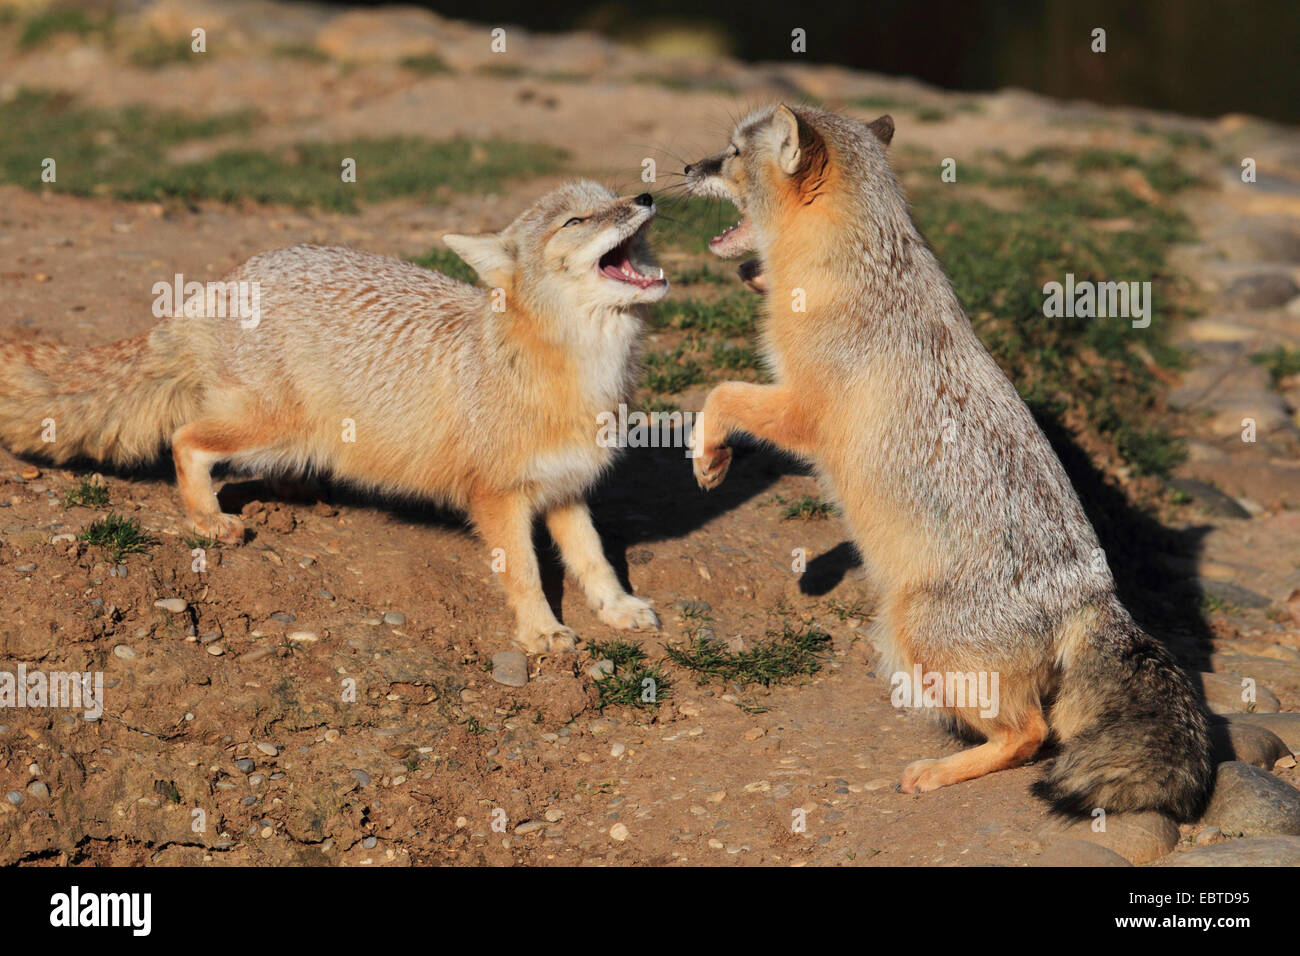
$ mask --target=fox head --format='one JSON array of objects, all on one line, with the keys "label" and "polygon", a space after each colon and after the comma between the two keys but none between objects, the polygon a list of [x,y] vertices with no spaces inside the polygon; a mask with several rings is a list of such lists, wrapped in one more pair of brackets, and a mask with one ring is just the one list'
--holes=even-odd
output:
[{"label": "fox head", "polygon": [[443,236],[445,243],[471,266],[488,286],[505,290],[535,312],[566,315],[585,314],[600,308],[620,308],[662,300],[669,287],[661,269],[653,265],[643,233],[658,211],[650,194],[619,197],[606,187],[589,181],[574,181],[549,192],[502,231],[496,234]]},{"label": "fox head", "polygon": [[[759,109],[737,125],[725,149],[684,167],[685,183],[691,194],[727,199],[741,211],[740,221],[711,240],[708,247],[724,259],[755,251],[764,259],[778,235],[798,228],[802,220],[809,223],[810,233],[819,236],[839,224],[848,229],[861,228],[869,219],[895,215],[902,199],[884,153],[895,128],[888,114],[868,124],[821,110],[781,105]],[[765,285],[760,268],[748,263],[742,266],[742,279],[761,292]]]}]

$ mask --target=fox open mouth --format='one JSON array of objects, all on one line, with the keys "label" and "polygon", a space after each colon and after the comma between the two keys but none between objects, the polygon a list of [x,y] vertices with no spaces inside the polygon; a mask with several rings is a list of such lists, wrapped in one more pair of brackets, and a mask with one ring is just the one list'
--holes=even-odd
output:
[{"label": "fox open mouth", "polygon": [[736,225],[730,227],[710,240],[709,247],[712,252],[722,258],[730,258],[754,249],[752,230],[748,219],[743,214],[740,220]]},{"label": "fox open mouth", "polygon": [[597,269],[599,273],[611,279],[633,285],[641,289],[646,289],[656,285],[667,284],[661,268],[657,278],[642,274],[633,263],[630,257],[630,247],[636,232],[601,256],[597,264]]}]

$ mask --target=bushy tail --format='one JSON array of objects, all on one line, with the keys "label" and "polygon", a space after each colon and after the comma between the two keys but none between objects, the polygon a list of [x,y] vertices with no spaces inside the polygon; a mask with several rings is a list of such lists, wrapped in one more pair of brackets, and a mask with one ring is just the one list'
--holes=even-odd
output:
[{"label": "bushy tail", "polygon": [[1183,821],[1197,818],[1203,808],[1212,772],[1207,720],[1198,695],[1169,652],[1138,627],[1116,600],[1102,610],[1101,618],[1062,676],[1052,707],[1052,723],[1060,734],[1060,754],[1046,763],[1044,776],[1032,789],[1061,813],[1088,815],[1098,807],[1110,812],[1137,810],[1161,810]]},{"label": "bushy tail", "polygon": [[129,465],[152,460],[175,429],[196,416],[201,388],[188,348],[178,347],[170,331],[160,327],[152,333],[83,351],[49,343],[0,342],[0,443],[15,453],[38,454],[58,462],[84,457],[118,465]]}]

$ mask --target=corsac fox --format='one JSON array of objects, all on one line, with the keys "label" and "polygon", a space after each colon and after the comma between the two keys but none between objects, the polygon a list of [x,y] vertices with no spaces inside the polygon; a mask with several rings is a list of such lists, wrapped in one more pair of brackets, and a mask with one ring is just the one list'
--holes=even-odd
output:
[{"label": "corsac fox", "polygon": [[[593,182],[572,182],[547,194],[499,234],[444,237],[490,288],[479,288],[398,260],[341,248],[299,246],[256,255],[219,284],[219,295],[233,297],[248,283],[259,291],[256,324],[187,314],[168,318],[146,335],[85,351],[49,344],[0,344],[0,439],[16,452],[42,454],[58,462],[83,457],[124,465],[148,461],[170,443],[187,520],[197,532],[232,545],[244,539],[241,519],[221,512],[209,472],[218,461],[279,475],[323,470],[366,489],[423,497],[464,510],[494,555],[516,618],[518,643],[530,652],[572,650],[575,634],[556,619],[543,594],[531,532],[538,512],[601,621],[614,628],[658,628],[651,605],[624,592],[602,549],[583,496],[616,453],[596,441],[599,414],[616,409],[634,384],[644,305],[663,298],[669,284],[651,263],[643,232],[658,211],[650,194],[621,198]],[[42,440],[46,420],[54,420],[56,442]]]},{"label": "corsac fox", "polygon": [[776,384],[723,383],[710,392],[693,431],[694,475],[706,491],[722,482],[731,461],[728,436],[741,431],[804,457],[833,491],[881,596],[877,629],[889,672],[998,675],[1000,691],[995,714],[944,696],[941,710],[958,728],[978,733],[986,742],[946,758],[913,762],[900,779],[903,792],[928,791],[1023,763],[1053,735],[1061,748],[1034,789],[1065,814],[1152,808],[1190,818],[1203,802],[1211,772],[1206,719],[1196,693],[1167,650],[1140,629],[1119,601],[1098,541],[1060,462],[1023,401],[974,333],[940,264],[915,226],[885,153],[894,131],[890,116],[865,124],[821,110],[781,106],[759,110],[738,125],[725,149],[685,168],[688,191],[731,201],[741,212],[740,222],[711,241],[711,251],[725,258],[756,250],[759,262],[741,267],[745,283],[766,293],[761,345]]}]

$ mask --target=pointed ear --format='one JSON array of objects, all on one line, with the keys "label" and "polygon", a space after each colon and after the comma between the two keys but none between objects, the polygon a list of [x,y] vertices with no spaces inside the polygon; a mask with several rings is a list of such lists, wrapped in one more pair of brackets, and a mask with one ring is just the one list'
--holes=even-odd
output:
[{"label": "pointed ear", "polygon": [[470,235],[447,234],[442,237],[447,246],[472,267],[482,280],[493,286],[503,286],[507,284],[514,271],[516,261],[513,246],[496,234]]},{"label": "pointed ear", "polygon": [[885,114],[868,124],[868,128],[881,142],[884,146],[888,146],[891,142],[894,131],[894,122],[889,114]]},{"label": "pointed ear", "polygon": [[793,175],[798,168],[801,156],[798,118],[791,109],[782,103],[772,114],[767,134],[775,154],[778,166],[788,175]]}]

